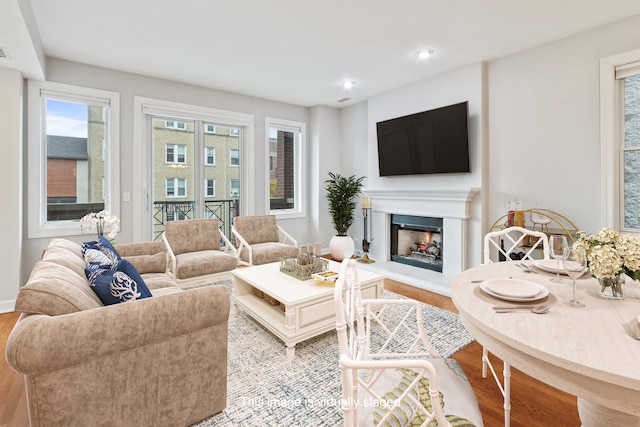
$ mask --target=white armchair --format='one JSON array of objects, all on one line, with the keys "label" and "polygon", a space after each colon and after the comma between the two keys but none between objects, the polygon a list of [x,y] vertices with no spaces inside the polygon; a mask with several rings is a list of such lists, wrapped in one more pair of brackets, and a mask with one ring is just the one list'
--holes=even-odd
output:
[{"label": "white armchair", "polygon": [[[441,426],[459,425],[464,426],[483,426],[482,419],[475,395],[467,379],[455,360],[441,358],[426,336],[420,302],[408,299],[362,299],[355,261],[349,258],[343,261],[339,277],[335,286],[334,295],[343,397],[344,425],[349,427],[361,425],[431,425],[434,421]],[[389,324],[399,316],[385,316],[389,311],[403,310],[402,321]],[[415,322],[407,321],[415,316]]]}]

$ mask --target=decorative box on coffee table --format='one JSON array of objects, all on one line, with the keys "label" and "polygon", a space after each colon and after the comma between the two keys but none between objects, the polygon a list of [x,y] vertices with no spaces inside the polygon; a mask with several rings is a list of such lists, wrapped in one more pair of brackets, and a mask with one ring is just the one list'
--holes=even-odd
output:
[{"label": "decorative box on coffee table", "polygon": [[[242,309],[285,343],[287,359],[292,360],[295,354],[295,344],[319,335],[335,328],[335,312],[333,298],[333,287],[319,286],[314,279],[301,280],[280,271],[280,262],[237,269],[232,272],[235,280],[232,297],[235,310]],[[385,277],[365,270],[358,269],[363,298],[382,298]],[[340,264],[329,260],[328,269],[337,273],[340,269]],[[278,306],[265,301],[264,295],[269,300],[280,301]],[[253,290],[261,291],[264,296],[260,299]]]}]

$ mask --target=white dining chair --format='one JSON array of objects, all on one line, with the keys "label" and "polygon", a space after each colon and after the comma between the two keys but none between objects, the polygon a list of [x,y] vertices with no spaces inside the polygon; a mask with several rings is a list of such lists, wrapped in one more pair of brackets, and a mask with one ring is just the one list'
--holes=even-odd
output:
[{"label": "white dining chair", "polygon": [[454,359],[440,357],[426,335],[421,303],[411,299],[362,299],[355,259],[346,259],[342,263],[338,279],[335,284],[334,297],[343,396],[341,402],[345,426],[352,427],[363,425],[428,425],[449,426],[454,425],[483,426],[482,418],[474,392],[460,367]]},{"label": "white dining chair", "polygon": [[[484,238],[484,265],[494,262],[493,255],[497,254],[498,259],[510,262],[535,259],[534,254],[540,253],[539,258],[549,259],[549,240],[547,235],[540,231],[531,230],[521,227],[514,226],[497,231],[487,233]],[[487,367],[490,370],[503,396],[504,408],[505,427],[510,427],[510,364],[503,360],[503,380],[501,381],[495,371],[488,357],[488,350],[483,346],[482,359],[482,377],[487,378]],[[517,253],[518,257],[514,259],[510,256]]]}]

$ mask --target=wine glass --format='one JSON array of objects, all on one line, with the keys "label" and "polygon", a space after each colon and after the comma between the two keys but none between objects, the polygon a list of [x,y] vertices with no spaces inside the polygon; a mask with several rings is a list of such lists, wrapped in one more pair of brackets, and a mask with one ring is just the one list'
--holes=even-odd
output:
[{"label": "wine glass", "polygon": [[566,247],[563,253],[563,269],[567,275],[571,277],[573,281],[572,285],[573,287],[573,295],[571,300],[564,302],[569,306],[577,308],[585,307],[586,305],[576,300],[576,279],[584,274],[587,268],[587,258],[584,248],[577,246],[572,247]]},{"label": "wine glass", "polygon": [[562,235],[551,235],[549,239],[550,249],[550,256],[557,260],[556,277],[551,279],[552,282],[559,283],[565,283],[560,277],[560,262],[563,258],[564,249],[568,247],[566,236]]}]

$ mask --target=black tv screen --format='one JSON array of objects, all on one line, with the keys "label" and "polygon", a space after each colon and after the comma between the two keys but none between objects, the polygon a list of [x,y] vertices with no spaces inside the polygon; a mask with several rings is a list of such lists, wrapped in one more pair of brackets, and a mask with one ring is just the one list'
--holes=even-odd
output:
[{"label": "black tv screen", "polygon": [[455,173],[470,172],[468,125],[468,102],[456,104],[379,122],[377,124],[378,159],[380,176]]}]

